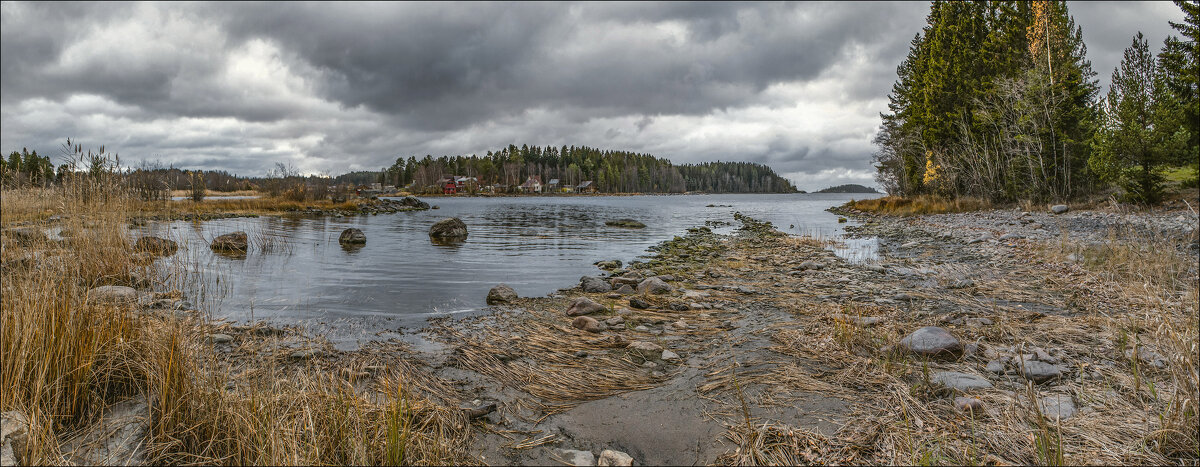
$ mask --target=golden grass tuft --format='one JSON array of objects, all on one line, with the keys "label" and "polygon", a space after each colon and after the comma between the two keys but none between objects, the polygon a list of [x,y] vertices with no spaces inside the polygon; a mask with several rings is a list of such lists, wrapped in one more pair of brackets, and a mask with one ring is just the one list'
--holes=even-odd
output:
[{"label": "golden grass tuft", "polygon": [[937,196],[927,195],[922,195],[908,198],[894,196],[889,196],[875,199],[847,202],[844,207],[872,213],[905,216],[914,215],[968,212],[977,211],[990,208],[991,204],[985,200],[974,198],[963,198],[949,199]]}]

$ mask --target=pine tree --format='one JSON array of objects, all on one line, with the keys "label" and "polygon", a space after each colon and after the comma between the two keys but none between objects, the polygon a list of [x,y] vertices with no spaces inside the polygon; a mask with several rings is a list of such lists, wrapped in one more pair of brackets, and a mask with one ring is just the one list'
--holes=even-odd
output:
[{"label": "pine tree", "polygon": [[1126,192],[1126,197],[1132,201],[1155,203],[1161,199],[1163,178],[1161,170],[1177,146],[1183,143],[1183,135],[1172,122],[1165,104],[1170,102],[1154,58],[1142,33],[1138,31],[1130,47],[1126,49],[1119,67],[1113,73],[1109,92],[1103,107],[1103,125],[1097,136],[1097,152],[1089,162],[1095,171],[1107,180],[1119,184]]},{"label": "pine tree", "polygon": [[[1184,38],[1168,37],[1159,55],[1158,60],[1166,93],[1172,101],[1164,105],[1174,108],[1166,111],[1178,117],[1174,124],[1188,131],[1186,144],[1172,158],[1176,164],[1190,166],[1200,175],[1200,82],[1200,8],[1200,1],[1188,1],[1174,0],[1185,13],[1185,23],[1170,22],[1171,26],[1182,34]],[[1194,186],[1198,181],[1194,179],[1187,182]]]}]

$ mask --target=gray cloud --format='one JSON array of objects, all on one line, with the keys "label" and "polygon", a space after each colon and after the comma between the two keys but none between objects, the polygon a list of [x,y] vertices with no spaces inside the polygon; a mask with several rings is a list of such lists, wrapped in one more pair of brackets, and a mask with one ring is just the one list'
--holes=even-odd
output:
[{"label": "gray cloud", "polygon": [[[159,160],[169,164],[261,174],[278,161],[315,173],[379,168],[399,156],[479,153],[509,144],[584,145],[647,152],[679,162],[742,160],[766,163],[812,190],[829,181],[871,184],[870,141],[909,40],[923,27],[927,3],[635,3],[559,4],[399,3],[327,4],[78,4],[4,3],[2,7],[0,149],[35,148],[53,151],[66,136],[120,150],[125,160]],[[1169,29],[1165,20],[1183,17],[1173,5],[1071,4],[1103,83],[1138,27],[1152,39]]]}]

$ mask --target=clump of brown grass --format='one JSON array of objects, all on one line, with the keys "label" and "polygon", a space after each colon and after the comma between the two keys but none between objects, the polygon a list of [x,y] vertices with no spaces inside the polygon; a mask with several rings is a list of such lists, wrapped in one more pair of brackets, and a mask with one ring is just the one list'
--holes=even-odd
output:
[{"label": "clump of brown grass", "polygon": [[234,369],[217,363],[212,347],[205,343],[203,323],[173,315],[162,317],[137,312],[137,304],[100,302],[89,290],[100,285],[135,285],[136,260],[127,229],[128,219],[146,207],[113,177],[80,175],[57,187],[3,191],[3,228],[44,220],[55,214],[63,216],[55,225],[73,233],[62,239],[26,239],[4,234],[0,282],[0,411],[20,411],[30,420],[30,441],[18,456],[24,463],[64,463],[61,444],[74,434],[99,426],[101,414],[116,403],[140,396],[148,401],[149,428],[144,445],[144,461],[155,463],[217,464],[353,464],[464,463],[467,425],[458,408],[422,389],[432,377],[396,369],[373,382],[374,392],[364,392],[328,370],[302,371],[276,380],[274,361],[240,374],[264,375],[238,382],[236,392],[226,388]]},{"label": "clump of brown grass", "polygon": [[913,215],[951,213],[977,211],[990,208],[992,204],[987,201],[976,198],[958,198],[950,199],[938,196],[928,195],[921,195],[909,198],[893,196],[857,201],[853,200],[847,203],[843,207],[871,213],[908,216]]}]

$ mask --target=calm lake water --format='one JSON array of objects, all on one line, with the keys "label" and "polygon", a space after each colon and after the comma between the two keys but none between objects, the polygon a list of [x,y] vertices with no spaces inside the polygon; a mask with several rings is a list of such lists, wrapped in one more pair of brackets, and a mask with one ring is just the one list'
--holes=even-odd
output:
[{"label": "calm lake water", "polygon": [[[824,209],[850,200],[874,197],[861,194],[792,194],[788,195],[711,195],[574,197],[426,198],[438,210],[337,218],[260,217],[193,222],[182,221],[153,224],[143,228],[143,233],[170,237],[180,243],[180,252],[172,264],[190,299],[208,309],[214,318],[240,322],[262,320],[278,325],[300,324],[315,332],[324,333],[339,347],[351,348],[366,340],[399,335],[393,331],[419,329],[429,317],[478,313],[485,308],[484,298],[489,288],[501,282],[510,285],[522,296],[541,296],[576,284],[581,276],[601,273],[592,263],[615,258],[627,263],[646,253],[646,248],[709,221],[730,223],[710,228],[719,233],[729,233],[735,226],[734,211],[769,221],[787,234],[841,237],[843,225]],[[459,217],[468,225],[469,237],[458,245],[432,245],[427,234],[430,224],[445,217]],[[244,258],[232,258],[211,253],[206,239],[241,229],[251,235],[251,249]],[[877,247],[875,240],[846,240],[835,252],[853,261],[872,260]],[[336,241],[343,228],[361,228],[368,239],[365,247],[346,250]],[[645,230],[604,226],[605,220],[632,218],[647,224]]]}]

